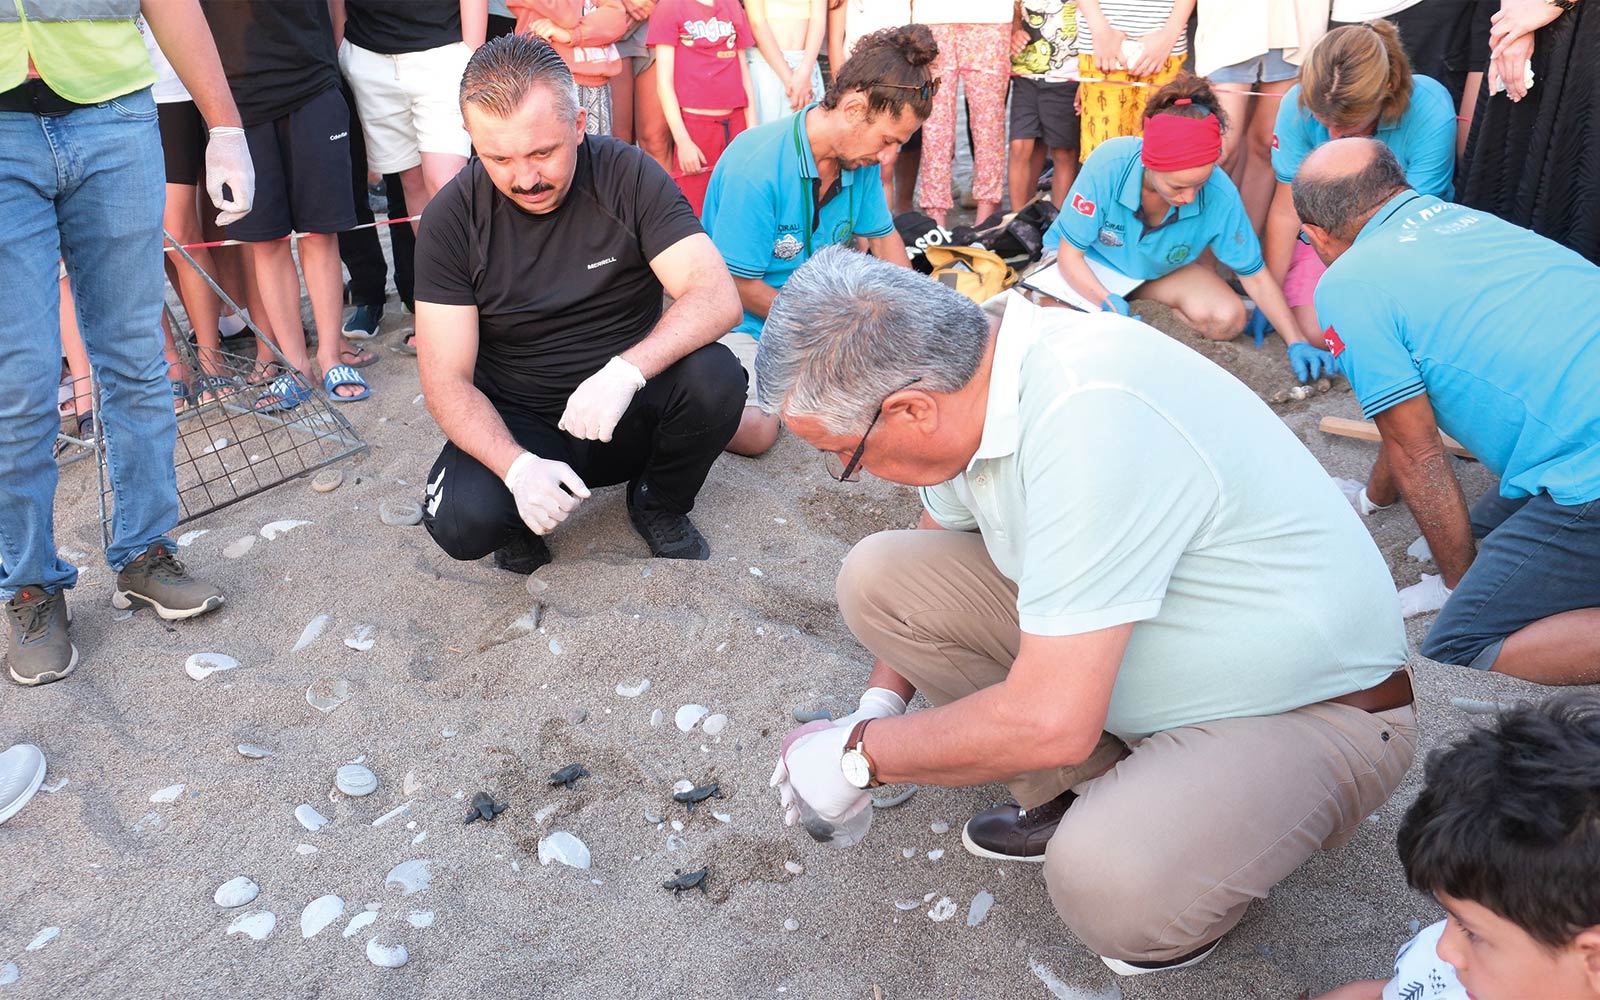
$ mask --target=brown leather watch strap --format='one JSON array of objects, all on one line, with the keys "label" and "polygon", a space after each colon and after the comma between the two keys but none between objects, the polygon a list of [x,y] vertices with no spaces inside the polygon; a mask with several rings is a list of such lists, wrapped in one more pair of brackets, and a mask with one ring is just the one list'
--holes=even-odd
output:
[{"label": "brown leather watch strap", "polygon": [[869,771],[869,782],[868,787],[879,787],[882,783],[877,776],[875,763],[864,747],[864,734],[869,723],[874,720],[869,718],[860,721],[853,727],[846,740],[845,749],[856,749],[867,762]]}]

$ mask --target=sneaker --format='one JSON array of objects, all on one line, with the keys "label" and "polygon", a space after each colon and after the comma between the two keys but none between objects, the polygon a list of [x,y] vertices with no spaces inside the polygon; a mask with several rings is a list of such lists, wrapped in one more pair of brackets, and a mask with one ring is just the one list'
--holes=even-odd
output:
[{"label": "sneaker", "polygon": [[1043,863],[1046,849],[1068,807],[1077,796],[1069,791],[1033,809],[1022,809],[1013,804],[995,807],[981,812],[968,821],[963,830],[962,841],[967,850],[977,856],[992,859]]},{"label": "sneaker", "polygon": [[48,593],[41,587],[29,585],[19,589],[5,607],[11,622],[11,636],[7,660],[8,672],[13,681],[24,686],[36,686],[60,680],[72,673],[79,655],[69,636],[69,613],[64,592]]},{"label": "sneaker", "polygon": [[653,557],[692,560],[708,560],[710,555],[710,546],[686,514],[669,512],[652,507],[649,486],[642,482],[629,492],[628,506],[630,520],[635,529],[647,542]]},{"label": "sneaker", "polygon": [[1220,943],[1219,939],[1188,954],[1174,959],[1155,962],[1118,960],[1101,956],[1101,961],[1116,974],[1124,977],[1148,974],[1153,972],[1168,971],[1191,967],[1200,964],[1215,951]]},{"label": "sneaker", "polygon": [[112,603],[117,609],[127,609],[138,603],[151,607],[164,620],[179,620],[198,616],[221,606],[226,598],[217,588],[190,576],[183,565],[164,544],[156,543],[118,573]]},{"label": "sneaker", "polygon": [[26,804],[41,785],[46,773],[46,760],[39,748],[31,744],[24,743],[13,746],[0,755],[0,823],[3,823],[17,813]]},{"label": "sneaker", "polygon": [[248,332],[248,310],[240,310],[220,316],[218,321],[219,335],[222,339],[230,339]]},{"label": "sneaker", "polygon": [[383,315],[383,306],[357,305],[343,323],[343,332],[346,337],[353,339],[370,339],[376,335]]},{"label": "sneaker", "polygon": [[552,556],[544,540],[530,530],[524,529],[519,536],[511,542],[494,552],[493,557],[494,565],[500,569],[526,576],[552,561]]}]

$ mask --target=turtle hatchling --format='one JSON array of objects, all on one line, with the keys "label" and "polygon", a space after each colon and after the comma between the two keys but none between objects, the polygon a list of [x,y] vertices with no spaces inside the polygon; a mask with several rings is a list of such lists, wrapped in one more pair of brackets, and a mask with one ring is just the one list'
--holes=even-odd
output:
[{"label": "turtle hatchling", "polygon": [[561,786],[569,789],[573,788],[578,780],[591,774],[581,763],[572,763],[552,773],[548,779],[550,786]]},{"label": "turtle hatchling", "polygon": [[675,871],[675,877],[663,883],[663,888],[673,891],[675,897],[684,892],[698,888],[704,894],[708,893],[705,885],[709,872],[708,867],[684,874],[681,870]]},{"label": "turtle hatchling", "polygon": [[480,791],[474,795],[471,801],[471,809],[464,821],[464,825],[468,825],[478,820],[491,821],[509,806],[497,803],[488,792]]},{"label": "turtle hatchling", "polygon": [[695,805],[713,797],[718,798],[724,798],[716,781],[708,784],[692,788],[686,791],[675,793],[672,798],[678,802],[685,804],[690,812],[693,812]]}]

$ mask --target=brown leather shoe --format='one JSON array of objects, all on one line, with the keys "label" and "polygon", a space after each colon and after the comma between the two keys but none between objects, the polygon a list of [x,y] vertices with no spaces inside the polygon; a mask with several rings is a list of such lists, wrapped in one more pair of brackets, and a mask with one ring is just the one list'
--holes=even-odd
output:
[{"label": "brown leather shoe", "polygon": [[970,853],[985,858],[1043,863],[1046,849],[1067,809],[1076,797],[1075,793],[1068,791],[1036,808],[1025,811],[1014,804],[995,807],[981,812],[968,821],[963,830],[963,844]]}]

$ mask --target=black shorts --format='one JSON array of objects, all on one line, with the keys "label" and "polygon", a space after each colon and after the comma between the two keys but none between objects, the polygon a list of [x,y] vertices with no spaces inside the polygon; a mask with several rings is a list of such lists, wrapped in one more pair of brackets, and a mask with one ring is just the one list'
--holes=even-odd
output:
[{"label": "black shorts", "polygon": [[207,126],[193,101],[157,103],[159,125],[165,164],[166,184],[198,185],[201,177],[208,134]]},{"label": "black shorts", "polygon": [[261,243],[281,238],[292,231],[330,234],[350,229],[356,224],[351,172],[349,131],[352,123],[348,105],[338,87],[330,87],[287,115],[271,122],[246,128],[246,136],[257,179],[252,212],[226,229],[229,238]]},{"label": "black shorts", "polygon": [[1080,117],[1075,108],[1077,83],[1070,81],[1051,82],[1013,76],[1010,117],[1010,139],[1043,139],[1048,148],[1060,150],[1075,150],[1079,149]]}]

